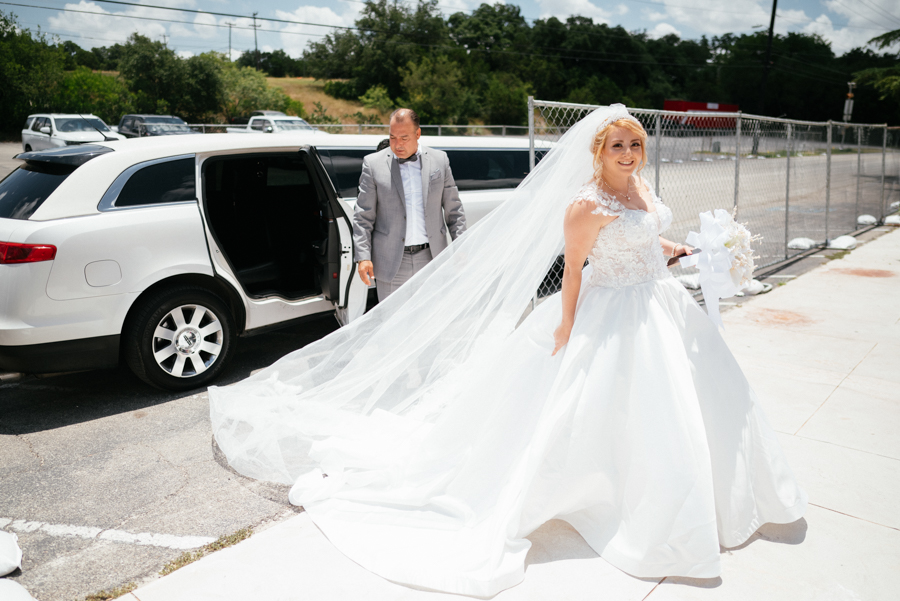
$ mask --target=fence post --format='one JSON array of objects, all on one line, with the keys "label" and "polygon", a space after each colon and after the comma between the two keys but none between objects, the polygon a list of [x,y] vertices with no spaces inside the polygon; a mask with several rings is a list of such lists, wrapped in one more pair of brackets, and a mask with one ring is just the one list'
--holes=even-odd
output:
[{"label": "fence post", "polygon": [[440,125],[437,126],[438,130],[438,136],[441,136],[442,134],[442,126]]},{"label": "fence post", "polygon": [[501,130],[501,136],[506,136],[506,126],[504,125]]},{"label": "fence post", "polygon": [[859,207],[861,191],[861,147],[862,127],[858,126],[856,129],[857,139],[857,174],[856,197],[856,206],[853,226],[853,230],[857,229],[859,213]]},{"label": "fence post", "polygon": [[655,188],[657,196],[661,195],[660,180],[660,164],[661,142],[661,114],[657,113],[656,117],[655,128],[656,145],[655,152]]},{"label": "fence post", "polygon": [[826,150],[826,180],[825,203],[825,246],[827,247],[830,240],[829,235],[830,205],[831,175],[832,140],[832,128],[833,130],[832,120],[827,121]]},{"label": "fence post", "polygon": [[529,95],[527,100],[528,108],[528,121],[529,143],[529,171],[533,170],[535,165],[535,134],[534,127],[535,129],[534,120],[534,97]]},{"label": "fence post", "polygon": [[739,111],[736,120],[736,130],[735,153],[735,173],[734,196],[734,202],[733,211],[736,219],[737,217],[739,194],[739,180],[741,153],[742,118]]},{"label": "fence post", "polygon": [[882,165],[881,182],[881,210],[880,223],[883,223],[887,212],[886,203],[885,185],[886,173],[886,157],[887,137],[888,131],[885,123],[883,131]]},{"label": "fence post", "polygon": [[792,144],[792,124],[786,124],[787,138],[787,145],[786,180],[785,205],[785,259],[787,259],[789,254],[789,250],[788,246],[789,242],[789,221],[790,199],[790,163]]}]

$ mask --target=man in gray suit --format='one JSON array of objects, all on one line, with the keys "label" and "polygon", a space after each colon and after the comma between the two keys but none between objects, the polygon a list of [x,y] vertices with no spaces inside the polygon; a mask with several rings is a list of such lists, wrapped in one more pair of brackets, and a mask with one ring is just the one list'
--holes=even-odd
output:
[{"label": "man in gray suit", "polygon": [[358,273],[367,286],[375,277],[379,301],[383,300],[422,268],[447,246],[446,233],[454,240],[465,231],[465,216],[446,153],[417,144],[421,134],[418,115],[410,109],[399,109],[392,114],[390,122],[390,147],[364,158],[353,225]]}]

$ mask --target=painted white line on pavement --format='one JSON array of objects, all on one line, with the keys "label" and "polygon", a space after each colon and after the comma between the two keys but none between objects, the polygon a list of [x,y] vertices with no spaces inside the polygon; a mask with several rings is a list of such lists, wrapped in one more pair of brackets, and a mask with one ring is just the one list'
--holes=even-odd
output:
[{"label": "painted white line on pavement", "polygon": [[124,543],[168,548],[182,550],[194,549],[210,543],[217,539],[211,537],[191,536],[180,536],[164,534],[146,533],[134,533],[118,530],[62,524],[51,524],[38,521],[14,520],[7,518],[0,518],[0,528],[8,528],[15,531],[24,533],[39,532],[52,536],[107,540]]}]

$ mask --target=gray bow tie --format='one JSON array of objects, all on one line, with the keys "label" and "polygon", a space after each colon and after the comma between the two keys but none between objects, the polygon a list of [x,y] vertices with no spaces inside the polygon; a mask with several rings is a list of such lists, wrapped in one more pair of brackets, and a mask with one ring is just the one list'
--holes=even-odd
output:
[{"label": "gray bow tie", "polygon": [[405,159],[404,158],[400,158],[398,157],[399,164],[403,164],[407,162],[414,162],[418,160],[418,154],[414,154],[409,157]]}]

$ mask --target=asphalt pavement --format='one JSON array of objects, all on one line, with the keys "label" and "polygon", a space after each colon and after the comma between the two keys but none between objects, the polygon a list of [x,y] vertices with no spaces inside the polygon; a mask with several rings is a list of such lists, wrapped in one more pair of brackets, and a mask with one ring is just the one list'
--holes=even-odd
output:
[{"label": "asphalt pavement", "polygon": [[[184,394],[169,394],[151,388],[123,368],[0,382],[0,528],[17,533],[24,556],[23,570],[11,576],[40,601],[80,601],[90,594],[152,577],[180,554],[248,526],[259,528],[294,515],[298,510],[287,502],[287,487],[248,480],[230,469],[213,441],[210,428],[208,399],[205,390]],[[220,384],[236,381],[337,328],[336,322],[330,317],[255,337],[239,339],[233,361]]]}]

